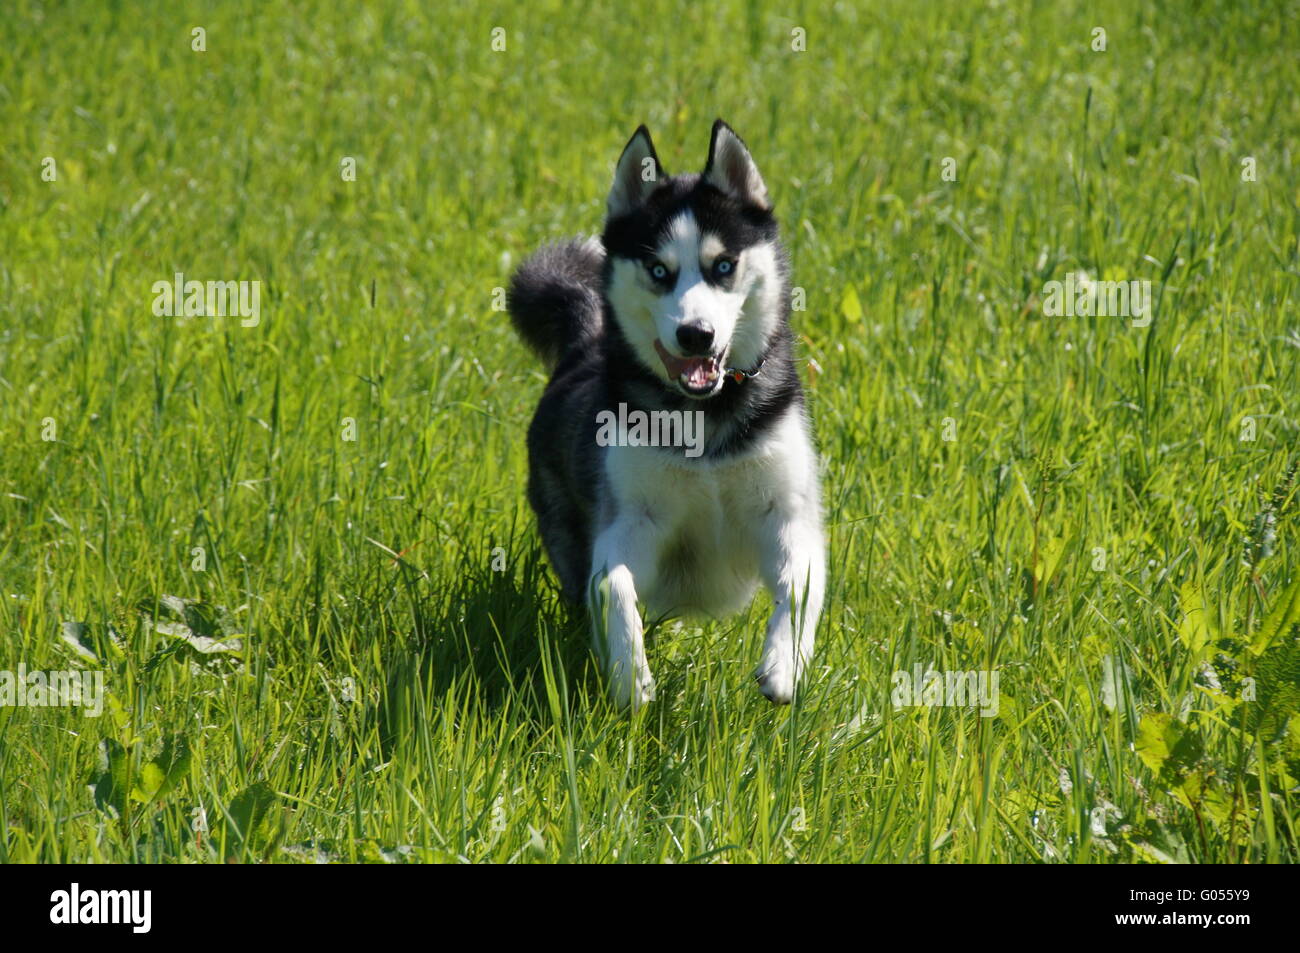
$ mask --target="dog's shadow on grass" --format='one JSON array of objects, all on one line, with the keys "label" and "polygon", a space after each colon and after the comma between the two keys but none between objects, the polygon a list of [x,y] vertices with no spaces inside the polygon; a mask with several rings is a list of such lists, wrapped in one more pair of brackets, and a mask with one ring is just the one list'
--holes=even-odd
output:
[{"label": "dog's shadow on grass", "polygon": [[376,711],[382,743],[389,749],[443,714],[455,717],[465,706],[488,714],[508,708],[520,721],[534,721],[540,725],[552,721],[550,696],[582,696],[599,691],[593,680],[586,611],[562,602],[538,550],[522,554],[519,571],[466,570],[455,585],[439,592],[416,585],[410,638],[391,656],[384,695]]}]

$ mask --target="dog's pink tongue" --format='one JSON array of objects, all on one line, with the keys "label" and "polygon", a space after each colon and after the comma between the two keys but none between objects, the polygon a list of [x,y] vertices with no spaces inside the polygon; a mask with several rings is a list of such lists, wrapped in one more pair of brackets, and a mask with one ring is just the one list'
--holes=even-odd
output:
[{"label": "dog's pink tongue", "polygon": [[697,357],[679,358],[669,353],[656,338],[654,346],[671,378],[682,380],[691,388],[702,389],[710,385],[711,379],[716,368],[716,360],[711,357]]},{"label": "dog's pink tongue", "polygon": [[690,387],[700,389],[708,386],[709,382],[711,366],[713,362],[711,358],[689,358],[684,361],[684,371],[686,382]]}]

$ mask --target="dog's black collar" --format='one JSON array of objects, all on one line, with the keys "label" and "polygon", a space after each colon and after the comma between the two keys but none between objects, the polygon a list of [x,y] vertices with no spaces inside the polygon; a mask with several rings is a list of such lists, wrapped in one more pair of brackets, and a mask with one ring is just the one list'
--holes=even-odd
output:
[{"label": "dog's black collar", "polygon": [[760,359],[757,366],[751,371],[747,371],[737,368],[727,368],[724,372],[726,376],[730,378],[738,384],[748,379],[752,379],[758,377],[766,361],[765,357]]}]

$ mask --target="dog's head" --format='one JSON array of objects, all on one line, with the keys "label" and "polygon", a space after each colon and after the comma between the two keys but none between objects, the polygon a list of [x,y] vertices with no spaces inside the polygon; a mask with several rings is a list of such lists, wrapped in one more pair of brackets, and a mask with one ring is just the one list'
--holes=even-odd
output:
[{"label": "dog's head", "polygon": [[620,156],[609,198],[603,241],[607,253],[606,292],[621,332],[643,364],[684,395],[702,400],[720,393],[728,367],[751,371],[761,359],[782,317],[785,300],[783,256],[766,186],[744,142],[720,119],[714,124],[707,161],[701,174],[670,177],[662,169],[646,127],[638,128]]}]

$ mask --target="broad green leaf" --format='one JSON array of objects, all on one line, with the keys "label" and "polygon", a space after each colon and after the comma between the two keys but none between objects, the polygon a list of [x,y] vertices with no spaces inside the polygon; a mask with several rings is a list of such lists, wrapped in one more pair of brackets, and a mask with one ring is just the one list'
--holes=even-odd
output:
[{"label": "broad green leaf", "polygon": [[862,321],[863,312],[859,298],[854,285],[850,283],[845,288],[840,304],[841,311],[846,320],[853,324]]},{"label": "broad green leaf", "polygon": [[1106,654],[1102,659],[1102,671],[1101,698],[1103,706],[1110,711],[1121,710],[1132,719],[1135,715],[1133,703],[1132,672],[1122,658],[1112,654]]},{"label": "broad green leaf", "polygon": [[121,744],[109,737],[101,741],[98,749],[97,774],[92,778],[95,804],[98,808],[116,816],[122,816],[126,810],[126,803],[130,786],[129,757]]},{"label": "broad green leaf", "polygon": [[1040,584],[1051,583],[1054,579],[1061,562],[1073,538],[1073,534],[1061,536],[1053,536],[1042,541],[1039,551],[1039,561],[1035,571],[1036,579]]},{"label": "broad green leaf", "polygon": [[146,802],[162,798],[181,781],[189,770],[191,755],[186,738],[182,733],[166,737],[159,756],[143,766],[131,796],[137,801]]},{"label": "broad green leaf", "polygon": [[66,621],[62,623],[60,634],[62,641],[72,648],[75,653],[86,661],[99,662],[98,657],[89,644],[89,625],[83,622]]},{"label": "broad green leaf", "polygon": [[238,794],[230,803],[228,811],[231,822],[229,826],[230,838],[233,843],[256,848],[270,835],[269,825],[270,810],[277,801],[277,796],[267,783],[263,781],[255,783]]},{"label": "broad green leaf", "polygon": [[1186,583],[1180,589],[1179,602],[1183,615],[1178,628],[1179,639],[1194,656],[1199,655],[1212,638],[1202,586],[1194,583]]},{"label": "broad green leaf", "polygon": [[1300,621],[1300,572],[1289,586],[1281,593],[1272,609],[1265,618],[1250,645],[1250,652],[1255,655],[1261,655],[1279,634],[1289,630],[1292,625]]},{"label": "broad green leaf", "polygon": [[165,775],[161,768],[154,762],[149,762],[142,767],[136,784],[131,791],[131,798],[139,802],[146,803],[153,800],[164,781]]},{"label": "broad green leaf", "polygon": [[1139,727],[1136,749],[1143,762],[1152,770],[1158,772],[1162,770],[1182,736],[1182,727],[1172,716],[1162,713],[1148,713],[1142,717]]}]

